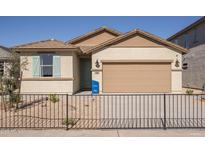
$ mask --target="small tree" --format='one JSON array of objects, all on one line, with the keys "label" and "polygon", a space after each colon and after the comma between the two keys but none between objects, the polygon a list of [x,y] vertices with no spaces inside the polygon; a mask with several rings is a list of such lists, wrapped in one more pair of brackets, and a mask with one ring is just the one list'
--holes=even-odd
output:
[{"label": "small tree", "polygon": [[22,77],[23,71],[28,69],[26,67],[28,63],[27,58],[22,58],[20,61],[20,57],[19,54],[14,51],[13,50],[10,58],[8,62],[5,67],[5,74],[2,78],[2,90],[3,94],[5,94],[9,96],[9,102],[11,105],[12,107],[15,103],[16,105],[17,109],[18,108],[18,104],[20,101],[20,92]]}]

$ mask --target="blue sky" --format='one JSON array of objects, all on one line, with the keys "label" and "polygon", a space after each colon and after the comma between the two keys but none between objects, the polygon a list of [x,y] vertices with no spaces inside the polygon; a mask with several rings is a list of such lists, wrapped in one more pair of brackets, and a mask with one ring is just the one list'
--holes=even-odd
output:
[{"label": "blue sky", "polygon": [[122,32],[126,32],[135,28],[138,28],[154,34],[166,39],[167,38],[183,28],[188,25],[192,23],[200,18],[199,16],[191,16],[179,17],[181,16],[173,17],[147,17],[149,16],[144,17],[140,16],[132,17],[125,17],[120,17],[0,17],[0,45],[3,45],[9,47],[20,44],[28,43],[34,41],[43,40],[53,38],[58,39],[64,41],[68,41],[68,40],[95,29],[96,29],[102,26],[106,26],[117,30]]}]

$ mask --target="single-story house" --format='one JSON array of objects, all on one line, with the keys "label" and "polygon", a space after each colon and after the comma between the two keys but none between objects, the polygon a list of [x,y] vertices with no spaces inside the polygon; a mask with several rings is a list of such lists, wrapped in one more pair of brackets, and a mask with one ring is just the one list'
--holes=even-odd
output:
[{"label": "single-story house", "polygon": [[141,30],[135,29],[126,33],[123,33],[104,27],[98,29],[66,42],[64,42],[53,39],[21,45],[14,47],[15,50],[20,53],[21,59],[27,58],[28,62],[27,70],[23,71],[21,90],[22,93],[65,93],[72,94],[82,90],[91,89],[92,81],[99,83],[99,93],[178,93],[182,92],[182,54],[186,53],[187,49],[172,43],[147,32]]}]

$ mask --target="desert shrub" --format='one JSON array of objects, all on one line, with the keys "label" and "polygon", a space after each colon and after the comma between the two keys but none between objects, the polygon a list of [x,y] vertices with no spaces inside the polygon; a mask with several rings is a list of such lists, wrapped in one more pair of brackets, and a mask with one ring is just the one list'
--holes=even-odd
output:
[{"label": "desert shrub", "polygon": [[56,103],[59,102],[59,99],[56,94],[50,94],[50,100],[52,103]]},{"label": "desert shrub", "polygon": [[191,89],[187,89],[186,92],[186,94],[190,95],[193,94],[193,90]]},{"label": "desert shrub", "polygon": [[70,118],[65,118],[62,123],[64,125],[68,125],[73,126],[77,123],[76,122],[74,119]]}]

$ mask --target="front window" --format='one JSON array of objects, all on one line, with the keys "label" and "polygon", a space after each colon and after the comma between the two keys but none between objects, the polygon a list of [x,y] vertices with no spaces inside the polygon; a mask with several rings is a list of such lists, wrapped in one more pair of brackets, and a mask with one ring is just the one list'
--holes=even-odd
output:
[{"label": "front window", "polygon": [[189,43],[188,34],[185,34],[184,37],[184,48],[189,48]]},{"label": "front window", "polygon": [[0,62],[0,76],[3,76],[4,74],[4,62]]},{"label": "front window", "polygon": [[52,77],[53,75],[53,54],[49,54],[49,53],[47,54],[41,54],[40,57],[40,69],[41,77]]},{"label": "front window", "polygon": [[178,44],[178,39],[175,39],[174,42],[176,44]]},{"label": "front window", "polygon": [[193,42],[196,43],[198,41],[197,38],[197,29],[194,29],[193,34],[194,32],[194,38]]}]

